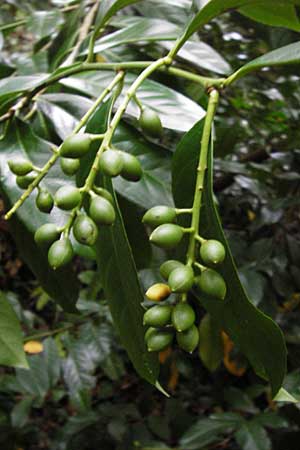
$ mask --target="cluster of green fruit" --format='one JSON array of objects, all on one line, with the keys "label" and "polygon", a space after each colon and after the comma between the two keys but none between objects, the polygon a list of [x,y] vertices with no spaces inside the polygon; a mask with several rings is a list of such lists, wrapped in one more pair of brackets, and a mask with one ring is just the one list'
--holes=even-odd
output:
[{"label": "cluster of green fruit", "polygon": [[[215,268],[225,260],[225,249],[222,243],[214,239],[206,240],[202,238],[199,242],[201,263],[184,264],[176,260],[169,260],[163,263],[160,268],[160,274],[169,284],[158,283],[154,285],[147,291],[146,296],[153,301],[160,301],[166,299],[171,293],[178,294],[180,298],[176,305],[156,305],[147,310],[144,316],[144,324],[150,327],[147,331],[145,337],[149,351],[160,351],[170,345],[173,339],[175,328],[177,344],[186,351],[191,352],[197,347],[199,339],[199,333],[195,323],[195,313],[187,298],[187,293],[195,286],[204,294],[214,299],[223,300],[226,295],[226,284],[223,278]],[[174,208],[165,206],[157,206],[147,211],[143,218],[143,222],[154,229],[150,236],[150,241],[161,248],[168,249],[175,248],[181,241],[186,230],[176,223],[178,211]],[[201,275],[195,275],[193,265],[201,271]]]},{"label": "cluster of green fruit", "polygon": [[[51,267],[56,269],[69,263],[73,256],[73,249],[69,235],[71,229],[76,240],[81,244],[93,246],[98,238],[98,225],[112,225],[115,220],[115,211],[113,205],[113,197],[108,191],[94,184],[86,193],[85,188],[78,188],[74,186],[63,186],[59,188],[53,197],[47,189],[38,186],[38,194],[36,198],[36,206],[41,212],[50,213],[54,205],[65,211],[74,211],[70,222],[63,228],[51,223],[43,224],[35,233],[35,241],[41,247],[48,250],[48,260]],[[142,169],[137,157],[116,149],[108,149],[101,155],[97,169],[101,174],[111,177],[121,176],[127,180],[137,182],[142,176]],[[61,168],[66,175],[71,176],[77,172],[80,166],[80,158],[87,154],[94,139],[93,135],[85,134],[77,134],[67,138],[59,149],[60,162]],[[17,176],[16,181],[19,187],[26,189],[33,181],[41,170],[33,165],[29,160],[22,158],[17,158],[8,162],[10,170]],[[80,211],[84,204],[87,214]],[[87,196],[89,201],[84,201]]]}]

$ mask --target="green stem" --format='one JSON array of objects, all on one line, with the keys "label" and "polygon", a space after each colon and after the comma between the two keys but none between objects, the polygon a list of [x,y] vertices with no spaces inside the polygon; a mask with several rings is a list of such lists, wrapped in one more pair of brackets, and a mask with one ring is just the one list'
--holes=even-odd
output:
[{"label": "green stem", "polygon": [[141,84],[156,70],[160,67],[170,61],[165,58],[161,58],[154,62],[149,66],[138,76],[134,82],[127,91],[123,100],[121,104],[117,110],[110,124],[100,147],[98,151],[93,164],[90,172],[87,178],[83,189],[87,192],[92,189],[93,184],[98,171],[99,163],[101,156],[104,151],[110,147],[113,136],[116,129],[131,99],[133,98]]},{"label": "green stem", "polygon": [[[41,171],[35,179],[24,192],[18,200],[13,206],[6,214],[4,218],[8,221],[17,210],[26,200],[52,167],[60,156],[60,152],[57,150],[48,161],[41,170]],[[82,118],[73,131],[72,135],[78,133],[82,127],[86,124],[89,119],[104,99],[111,91],[123,76],[123,73],[118,73],[108,87],[104,90],[86,114]]]},{"label": "green stem", "polygon": [[194,200],[192,210],[193,208],[191,227],[195,230],[191,233],[187,255],[187,264],[192,265],[195,261],[195,257],[196,243],[198,238],[201,208],[202,195],[204,184],[205,175],[207,168],[207,159],[213,121],[215,114],[219,98],[219,93],[216,89],[212,89],[209,94],[209,102],[202,135],[200,152],[199,163],[197,169],[197,175],[195,189]]}]

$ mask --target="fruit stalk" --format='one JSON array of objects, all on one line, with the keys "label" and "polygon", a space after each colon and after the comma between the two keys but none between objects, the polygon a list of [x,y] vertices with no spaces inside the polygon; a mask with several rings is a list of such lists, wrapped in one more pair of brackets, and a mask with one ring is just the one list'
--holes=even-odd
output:
[{"label": "fruit stalk", "polygon": [[207,112],[205,119],[201,143],[199,161],[197,169],[197,174],[194,197],[191,227],[193,230],[190,235],[189,245],[187,255],[187,264],[191,266],[195,261],[195,253],[197,238],[199,232],[199,228],[201,208],[202,195],[204,184],[205,175],[207,168],[207,162],[208,152],[211,135],[211,131],[216,110],[219,98],[219,92],[215,89],[211,89],[209,93],[209,100]]}]

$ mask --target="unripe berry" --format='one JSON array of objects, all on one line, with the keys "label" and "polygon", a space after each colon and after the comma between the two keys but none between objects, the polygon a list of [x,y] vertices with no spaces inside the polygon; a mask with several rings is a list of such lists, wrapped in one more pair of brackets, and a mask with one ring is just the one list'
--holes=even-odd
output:
[{"label": "unripe berry", "polygon": [[123,159],[119,152],[115,150],[106,150],[101,156],[99,163],[99,169],[103,174],[108,176],[110,177],[114,177],[119,176],[121,172],[123,167]]},{"label": "unripe berry", "polygon": [[107,190],[101,187],[95,186],[94,185],[93,189],[95,193],[101,197],[105,198],[107,200],[113,205],[114,201],[112,194]]},{"label": "unripe berry", "polygon": [[37,245],[42,248],[46,248],[50,246],[54,242],[58,240],[60,236],[60,232],[57,226],[57,225],[50,223],[43,225],[36,230],[34,237],[34,239]]},{"label": "unripe berry", "polygon": [[166,206],[155,206],[149,210],[145,213],[142,219],[142,222],[152,227],[156,227],[160,225],[168,223],[172,223],[176,221],[176,212],[174,208]]},{"label": "unripe berry", "polygon": [[48,190],[44,189],[40,189],[36,198],[36,205],[38,209],[42,212],[46,213],[50,213],[54,205],[54,202],[52,196]]},{"label": "unripe berry", "polygon": [[163,129],[161,121],[157,113],[152,110],[148,108],[145,108],[141,113],[140,117],[139,118],[139,124],[145,134],[150,136],[153,137],[159,137],[162,135]]},{"label": "unripe berry", "polygon": [[182,349],[189,353],[193,352],[197,346],[199,342],[199,333],[198,328],[194,325],[192,325],[192,326],[184,331],[176,333],[176,339],[179,346]]},{"label": "unripe berry", "polygon": [[55,203],[57,207],[63,210],[71,210],[77,206],[78,206],[81,200],[81,193],[79,189],[73,186],[64,186],[60,188],[59,188],[55,195]]},{"label": "unripe berry", "polygon": [[24,176],[17,176],[16,178],[16,182],[19,188],[23,189],[27,189],[31,183],[35,180],[36,176],[36,174],[32,174],[30,173]]},{"label": "unripe berry", "polygon": [[163,300],[170,296],[171,292],[171,290],[169,286],[165,284],[161,283],[157,283],[153,285],[146,291],[145,295],[148,299],[152,301],[158,301],[158,302]]},{"label": "unripe berry", "polygon": [[223,278],[219,273],[214,270],[210,269],[205,269],[197,279],[197,284],[202,292],[212,297],[223,300],[225,298],[227,289],[226,288],[226,284]]},{"label": "unripe berry", "polygon": [[33,167],[32,163],[28,160],[22,157],[17,157],[12,160],[8,160],[8,165],[12,173],[13,173],[18,176],[22,176],[26,175],[32,171]]},{"label": "unripe berry", "polygon": [[183,237],[183,231],[181,227],[177,225],[173,224],[165,224],[161,225],[153,231],[149,238],[151,242],[159,247],[166,249],[171,249],[177,246],[180,242]]},{"label": "unripe berry", "polygon": [[193,309],[189,304],[185,302],[181,302],[176,305],[173,309],[172,314],[172,323],[175,329],[179,332],[185,331],[185,330],[189,328],[194,324],[195,318],[195,313]]},{"label": "unripe berry", "polygon": [[65,175],[72,176],[79,170],[80,166],[80,160],[78,159],[66,158],[62,157],[61,159],[60,157],[60,164],[61,168]]},{"label": "unripe berry", "polygon": [[70,136],[66,138],[62,145],[60,149],[60,155],[64,157],[71,158],[80,158],[88,153],[92,140],[89,134],[76,134]]},{"label": "unripe berry", "polygon": [[69,238],[63,238],[53,243],[50,248],[48,252],[48,261],[50,266],[55,270],[66,265],[72,260],[73,256],[73,250],[72,245]]},{"label": "unripe berry", "polygon": [[163,330],[155,329],[155,331],[150,331],[152,332],[148,334],[146,342],[147,343],[148,351],[151,352],[155,351],[155,352],[164,350],[164,349],[170,345],[173,339],[174,335],[173,331],[169,330]]},{"label": "unripe berry", "polygon": [[170,323],[171,317],[172,307],[169,305],[156,305],[147,310],[144,315],[143,321],[144,325],[148,325],[154,327],[162,327]]},{"label": "unripe berry", "polygon": [[89,216],[99,225],[110,225],[114,222],[116,217],[114,209],[112,205],[107,199],[103,197],[98,196],[93,198],[92,199],[90,205],[89,212]]},{"label": "unripe berry", "polygon": [[123,164],[121,172],[121,176],[125,179],[129,181],[136,182],[140,180],[142,176],[143,173],[141,165],[139,161],[135,156],[128,153],[119,151],[119,155],[120,154],[122,158]]},{"label": "unripe berry", "polygon": [[175,260],[166,260],[160,267],[160,273],[162,277],[166,280],[168,280],[170,273],[175,269],[179,267],[183,267],[185,265],[179,261]]},{"label": "unripe berry", "polygon": [[215,266],[223,262],[225,258],[225,249],[222,243],[219,241],[212,239],[206,241],[201,245],[200,250],[200,254],[201,258],[204,263],[205,264],[209,266]]},{"label": "unripe berry", "polygon": [[168,283],[173,292],[182,293],[189,291],[192,287],[194,280],[194,274],[193,269],[189,266],[181,266],[183,267],[178,267],[173,270],[170,274],[168,279]]},{"label": "unripe berry", "polygon": [[94,245],[97,239],[98,235],[98,230],[96,225],[92,219],[86,215],[82,214],[82,215],[78,216],[75,221],[73,227],[73,232],[74,236],[79,243],[86,245],[90,245],[90,246]]}]

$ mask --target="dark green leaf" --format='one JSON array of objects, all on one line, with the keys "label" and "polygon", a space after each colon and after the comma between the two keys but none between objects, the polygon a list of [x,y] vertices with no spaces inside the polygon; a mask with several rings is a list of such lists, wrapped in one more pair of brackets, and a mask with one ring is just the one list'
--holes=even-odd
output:
[{"label": "dark green leaf", "polygon": [[289,6],[286,2],[282,2],[277,4],[275,8],[270,5],[260,5],[258,6],[254,5],[244,7],[239,10],[242,14],[256,21],[272,26],[285,27],[292,30],[296,31],[300,31],[300,24],[295,7],[291,3]]},{"label": "dark green leaf", "polygon": [[11,305],[2,292],[0,292],[0,364],[7,366],[28,368],[28,366],[23,348],[23,340],[20,323]]},{"label": "dark green leaf", "polygon": [[285,428],[289,426],[289,424],[286,418],[282,417],[276,412],[264,412],[264,413],[257,415],[254,419],[255,423],[257,423],[264,427],[270,427],[268,428],[276,429]]},{"label": "dark green leaf", "polygon": [[299,63],[300,59],[300,42],[298,41],[275,50],[268,53],[251,61],[239,69],[239,70],[229,77],[228,81],[229,83],[236,80],[250,72],[269,66],[277,66],[287,64],[294,64]]},{"label": "dark green leaf", "polygon": [[271,441],[266,432],[264,428],[253,421],[246,421],[242,426],[235,434],[235,438],[238,444],[241,448],[241,450],[271,450],[272,444],[271,446]]},{"label": "dark green leaf", "polygon": [[[269,380],[271,384],[273,395],[277,393],[282,384],[286,369],[286,350],[282,332],[272,319],[265,315],[254,306],[247,297],[239,279],[231,254],[230,249],[226,240],[214,202],[212,187],[212,151],[211,149],[208,164],[208,173],[205,180],[203,196],[203,205],[201,211],[201,222],[200,226],[201,234],[206,238],[214,238],[220,240],[226,248],[227,257],[219,270],[227,283],[227,292],[226,299],[222,302],[208,298],[201,294],[199,298],[204,306],[211,315],[219,319],[222,327],[250,361],[257,373]],[[202,123],[198,123],[190,132],[186,134],[177,147],[173,162],[173,191],[176,207],[189,207],[192,203],[201,136]]]},{"label": "dark green leaf", "polygon": [[243,421],[242,417],[234,413],[216,414],[206,419],[201,419],[184,433],[180,440],[180,446],[186,450],[197,450],[206,447],[214,442],[221,440],[221,435],[237,427]]},{"label": "dark green leaf", "polygon": [[212,318],[209,314],[206,314],[201,321],[199,328],[199,355],[202,361],[206,368],[212,372],[216,370],[220,364],[223,358],[223,342],[221,336],[221,332],[220,328],[216,322]]},{"label": "dark green leaf", "polygon": [[97,258],[99,266],[99,270],[105,292],[108,298],[110,308],[115,325],[120,335],[123,344],[135,368],[141,377],[153,384],[157,384],[158,368],[157,358],[149,353],[146,347],[144,339],[143,314],[143,309],[141,305],[143,301],[143,297],[137,276],[135,265],[124,227],[122,219],[110,180],[104,179],[104,187],[110,191],[114,196],[114,205],[117,216],[116,222],[110,227],[103,227],[99,234],[97,246]]},{"label": "dark green leaf", "polygon": [[57,9],[51,11],[35,11],[32,13],[28,22],[28,26],[30,30],[36,37],[41,38],[49,35],[54,33],[58,27],[63,23],[63,16],[61,12]]},{"label": "dark green leaf", "polygon": [[101,26],[107,22],[112,16],[116,14],[116,12],[122,9],[131,4],[136,3],[140,0],[103,0],[102,2],[101,0],[99,11],[97,17],[97,22],[99,22]]}]

